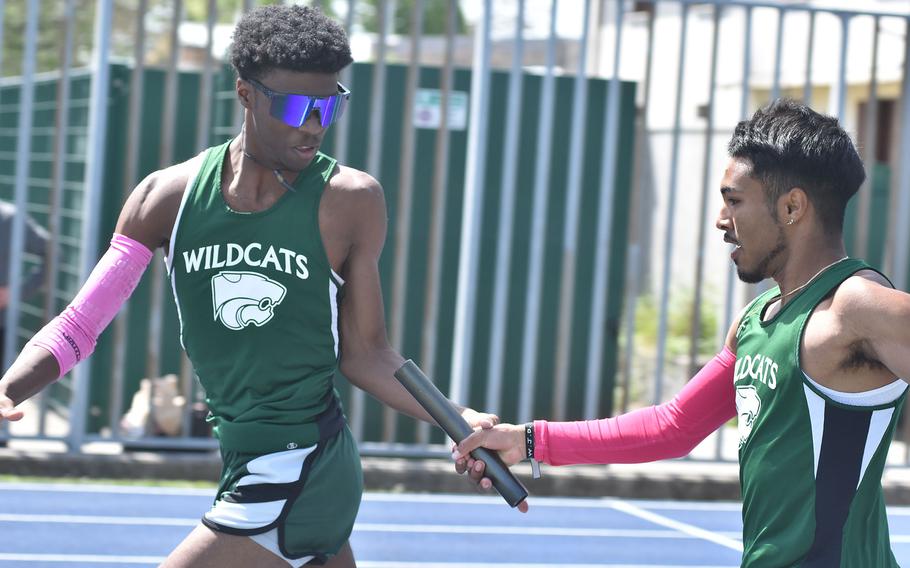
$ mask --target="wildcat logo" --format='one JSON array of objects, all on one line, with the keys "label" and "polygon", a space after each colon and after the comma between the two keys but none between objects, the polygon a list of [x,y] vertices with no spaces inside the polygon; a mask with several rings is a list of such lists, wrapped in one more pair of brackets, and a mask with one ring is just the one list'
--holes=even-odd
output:
[{"label": "wildcat logo", "polygon": [[274,317],[274,308],[282,302],[287,290],[284,286],[260,274],[252,272],[222,272],[211,278],[214,313],[214,319],[219,320],[230,330],[240,330],[252,324],[261,328]]},{"label": "wildcat logo", "polygon": [[751,385],[736,387],[736,404],[738,416],[739,448],[744,446],[752,430],[754,424],[761,410],[761,400],[755,387]]}]

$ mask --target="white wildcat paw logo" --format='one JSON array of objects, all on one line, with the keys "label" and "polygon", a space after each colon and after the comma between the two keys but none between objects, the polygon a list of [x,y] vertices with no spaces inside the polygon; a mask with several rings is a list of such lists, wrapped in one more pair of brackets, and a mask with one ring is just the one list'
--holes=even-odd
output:
[{"label": "white wildcat paw logo", "polygon": [[260,274],[252,272],[222,272],[212,277],[212,287],[214,314],[214,319],[219,320],[230,330],[240,330],[252,324],[258,327],[265,325],[274,317],[274,308],[282,302],[287,290],[284,286]]},{"label": "white wildcat paw logo", "polygon": [[736,387],[736,405],[739,417],[738,422],[738,432],[740,437],[739,444],[740,449],[745,444],[752,430],[754,423],[758,416],[761,410],[761,400],[755,387],[750,385]]}]

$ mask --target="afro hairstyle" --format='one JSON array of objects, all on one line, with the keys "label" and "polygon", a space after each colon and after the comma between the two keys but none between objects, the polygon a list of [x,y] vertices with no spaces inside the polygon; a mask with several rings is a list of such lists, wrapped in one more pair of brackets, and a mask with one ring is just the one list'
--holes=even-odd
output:
[{"label": "afro hairstyle", "polygon": [[344,29],[334,20],[326,16],[319,9],[296,5],[268,5],[251,10],[241,18],[235,28],[230,49],[230,61],[239,77],[246,79],[260,79],[272,69],[279,69],[304,72],[337,73],[352,62],[349,43]]}]

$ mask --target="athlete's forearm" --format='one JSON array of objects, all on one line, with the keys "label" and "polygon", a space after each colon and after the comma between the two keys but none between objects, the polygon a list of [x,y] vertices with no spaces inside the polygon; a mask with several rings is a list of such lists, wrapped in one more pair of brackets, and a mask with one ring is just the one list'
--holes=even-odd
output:
[{"label": "athlete's forearm", "polygon": [[404,358],[390,347],[372,349],[356,354],[342,352],[340,369],[353,385],[367,392],[386,405],[411,417],[433,424],[436,424],[429,415],[394,377],[394,373],[404,364]]},{"label": "athlete's forearm", "polygon": [[114,235],[109,248],[75,298],[65,310],[35,335],[0,382],[0,394],[4,394],[17,403],[33,395],[68,371],[91,354],[101,333],[108,325],[135,288],[152,256],[152,252],[136,241],[122,235]]},{"label": "athlete's forearm", "polygon": [[707,436],[736,415],[733,383],[735,355],[726,348],[710,362],[668,403],[642,409],[612,418],[575,422],[535,421],[535,459],[555,465],[590,463],[638,463],[684,456]]},{"label": "athlete's forearm", "polygon": [[26,346],[0,380],[0,396],[7,396],[16,404],[28,399],[56,380],[59,376],[59,368],[56,358],[47,350],[32,346]]}]

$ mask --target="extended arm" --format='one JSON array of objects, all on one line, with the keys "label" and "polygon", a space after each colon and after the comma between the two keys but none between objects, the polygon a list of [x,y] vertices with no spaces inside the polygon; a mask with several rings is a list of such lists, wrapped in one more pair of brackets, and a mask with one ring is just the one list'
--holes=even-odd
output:
[{"label": "extended arm", "polygon": [[736,415],[733,383],[735,355],[726,348],[717,355],[670,401],[664,404],[641,409],[617,417],[577,422],[550,422],[542,420],[535,421],[535,458],[542,462],[558,465],[586,463],[638,463],[684,456],[711,433]]},{"label": "extended arm", "polygon": [[[573,422],[552,422],[537,420],[534,424],[534,458],[553,465],[581,464],[637,463],[684,456],[708,435],[736,415],[733,383],[735,356],[729,347],[725,347],[669,402],[610,418]],[[526,457],[526,446],[523,426],[503,424],[491,429],[478,430],[458,445],[455,455],[456,469],[461,472],[470,467],[472,477],[479,478],[473,460],[464,461],[470,451],[480,446],[498,450],[505,463],[514,464]]]},{"label": "extended arm", "polygon": [[[23,415],[14,406],[32,396],[64,374],[91,353],[98,337],[133,291],[152,256],[152,250],[163,244],[173,223],[185,179],[174,175],[161,176],[152,175],[131,194],[121,213],[111,245],[77,295],[67,308],[33,337],[0,380],[0,419],[19,420]],[[176,167],[169,173],[173,174],[180,169]]]}]

